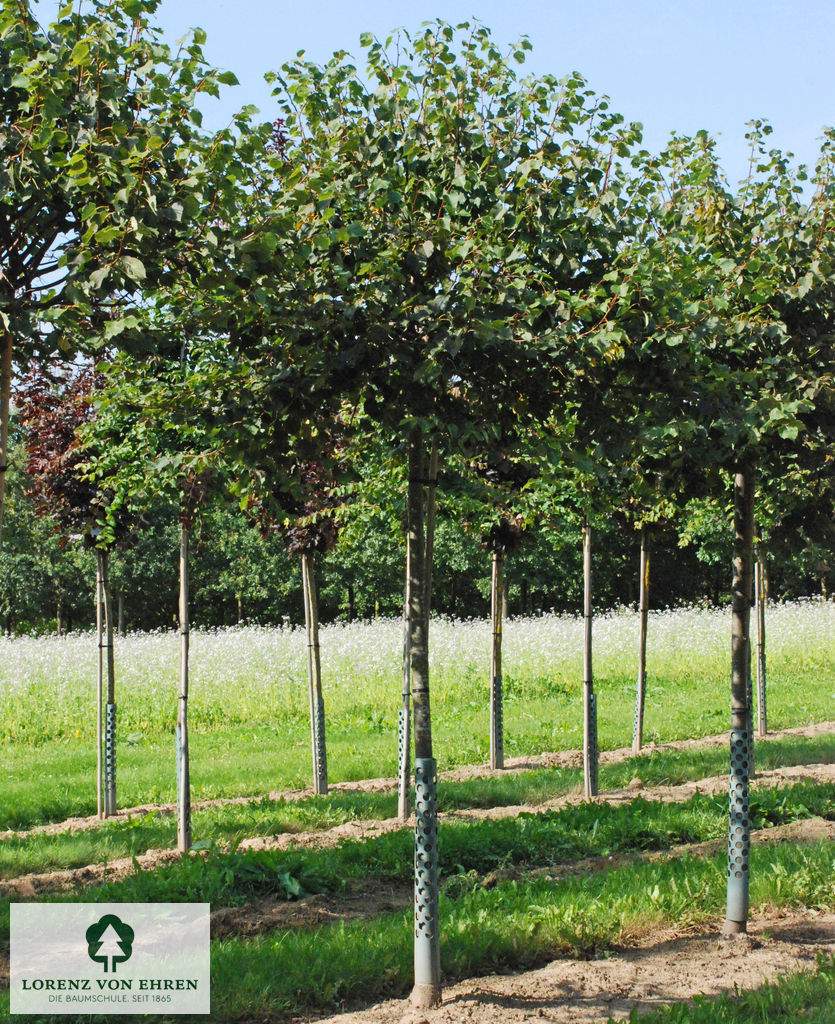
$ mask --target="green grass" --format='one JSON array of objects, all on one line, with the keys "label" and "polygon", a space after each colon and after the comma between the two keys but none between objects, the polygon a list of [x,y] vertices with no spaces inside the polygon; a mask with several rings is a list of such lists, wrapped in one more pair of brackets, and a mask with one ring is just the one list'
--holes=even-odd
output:
[{"label": "green grass", "polygon": [[[686,858],[634,864],[618,870],[555,881],[546,877],[520,879],[458,892],[453,900],[441,894],[441,952],[446,984],[478,974],[529,968],[560,955],[591,957],[663,923],[692,924],[722,917],[725,897],[725,857],[719,854],[709,859]],[[381,998],[406,995],[412,983],[412,915],[409,909],[364,921],[342,922],[307,930],[282,931],[255,938],[230,938],[212,943],[212,994],[214,1019],[276,1021],[303,1013],[325,1013],[352,1005],[366,1005]],[[755,848],[752,855],[751,908],[779,909],[802,906],[829,910],[835,902],[832,884],[833,852],[830,843],[785,843]],[[7,1008],[8,993],[1,994],[0,1009]]]},{"label": "green grass", "polygon": [[[705,860],[690,858],[658,864],[644,864],[583,878],[518,880],[463,893],[454,900],[441,898],[443,968],[448,981],[494,971],[529,967],[560,954],[593,956],[634,933],[664,922],[693,923],[721,914],[725,897],[725,858],[719,856]],[[308,931],[285,932],[253,940],[236,938],[214,943],[212,981],[216,1012],[221,1020],[250,1015],[279,1016],[301,1011],[326,1012],[348,1003],[406,994],[412,984],[411,912],[407,911],[364,922],[343,923]],[[790,845],[754,851],[752,870],[752,906],[832,906],[833,853],[829,844]]]},{"label": "green grass", "polygon": [[[549,812],[495,820],[454,820],[443,823],[440,839],[440,873],[448,893],[471,889],[496,870],[543,868],[570,863],[585,857],[635,853],[646,850],[668,850],[678,844],[725,838],[727,831],[727,798],[696,796],[684,803],[674,804],[636,800],[627,805],[583,804]],[[361,841],[345,841],[335,848],[243,851],[239,853],[210,852],[208,857],[192,856],[152,870],[140,870],[122,880],[84,888],[84,899],[93,902],[210,902],[215,908],[243,903],[265,896],[288,898],[303,892],[341,892],[350,880],[387,880],[409,885],[412,877],[413,834],[407,829]],[[835,784],[819,786],[805,782],[782,790],[764,790],[752,803],[752,821],[756,828],[816,815],[835,818]],[[0,914],[8,914],[8,901],[0,903]]]},{"label": "green grass", "polygon": [[[193,791],[195,798],[252,794],[307,785],[311,779],[304,639],[301,631],[251,628],[194,634],[190,711]],[[0,739],[5,767],[0,780],[0,808],[6,809],[0,828],[93,812],[95,798],[94,709],[95,645],[91,635],[5,639],[0,668]],[[331,778],[336,781],[395,775],[402,639],[399,620],[327,626],[321,634]],[[508,621],[505,633],[505,752],[509,756],[581,746],[581,621],[567,616]],[[718,732],[728,727],[728,623],[725,611],[690,609],[652,614],[645,737],[661,741]],[[174,634],[135,635],[119,640],[117,655],[119,805],[174,800],[174,721],[177,654]],[[435,622],[431,631],[431,669],[435,751],[441,769],[486,761],[488,753],[488,699],[489,629],[486,622]],[[769,609],[769,715],[773,730],[822,720],[831,714],[835,692],[835,654],[828,640],[834,628],[835,604],[805,602]],[[595,668],[601,749],[625,746],[631,741],[637,620],[633,612],[618,612],[595,621]]]},{"label": "green grass", "polygon": [[[296,802],[263,800],[244,805],[228,805],[193,811],[192,832],[197,842],[233,846],[244,837],[329,828],[353,820],[388,818],[396,815],[396,798],[393,793],[332,792],[327,798],[313,797]],[[140,854],[149,849],[172,847],[176,841],[174,817],[153,812],[124,822],[107,822],[83,832],[34,835],[0,841],[0,877],[82,866]],[[442,811],[504,805],[535,804],[579,789],[583,781],[579,769],[545,768],[532,771],[512,772],[487,778],[442,783],[438,802]],[[601,791],[624,787],[637,773],[649,785],[683,782],[727,771],[728,752],[722,747],[653,753],[601,768]],[[759,745],[758,762],[762,769],[778,765],[835,761],[835,735],[812,738],[784,738]]]},{"label": "green grass", "polygon": [[[313,797],[295,802],[263,800],[244,805],[228,805],[193,811],[192,830],[197,842],[233,846],[245,837],[330,828],[348,821],[393,817],[397,811],[394,793],[334,792],[325,798]],[[175,842],[175,825],[172,815],[151,813],[124,822],[106,822],[89,831],[34,835],[0,841],[0,877],[82,866],[141,854],[148,849],[172,847]],[[583,780],[578,769],[548,768],[441,784],[438,803],[442,811],[542,802],[578,790]],[[601,791],[624,787],[637,773],[648,785],[680,783],[726,772],[728,753],[723,747],[650,753],[618,764],[601,766]],[[835,735],[809,738],[791,737],[758,745],[759,768],[835,761]]]},{"label": "green grass", "polygon": [[[835,958],[819,956],[816,971],[791,975],[756,990],[711,998],[696,995],[691,1002],[668,1006],[648,1014],[631,1013],[628,1019],[631,1024],[799,1024],[831,1024],[835,1019]],[[616,1024],[610,1017],[609,1024]]]}]

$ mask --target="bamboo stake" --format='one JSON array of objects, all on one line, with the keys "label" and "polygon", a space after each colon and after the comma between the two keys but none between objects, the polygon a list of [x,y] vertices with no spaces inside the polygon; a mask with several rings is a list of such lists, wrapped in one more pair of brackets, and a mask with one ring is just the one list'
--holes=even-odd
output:
[{"label": "bamboo stake", "polygon": [[503,715],[501,650],[504,584],[503,573],[503,557],[501,552],[494,550],[492,558],[491,593],[491,621],[492,627],[491,646],[490,693],[490,768],[499,769],[504,768],[503,753]]},{"label": "bamboo stake", "polygon": [[426,523],[426,541],[425,560],[426,594],[425,598],[428,621],[431,614],[431,598],[434,546],[436,500],[438,476],[439,452],[437,436],[432,442],[429,460],[427,500]]},{"label": "bamboo stake", "polygon": [[308,654],[309,697],[313,769],[313,786],[315,795],[326,795],[328,791],[324,722],[324,706],[321,682],[321,668],[318,623],[318,603],[311,554],[305,551],[301,557]]},{"label": "bamboo stake", "polygon": [[178,850],[184,854],[191,849],[190,790],[188,732],[187,707],[189,680],[189,642],[190,638],[189,615],[189,529],[181,522],[180,534],[179,572],[180,576],[179,615],[181,642],[177,726],[177,801],[178,823]]},{"label": "bamboo stake", "polygon": [[586,520],[584,531],[584,672],[583,680],[584,716],[583,762],[584,766],[584,795],[587,800],[596,796],[598,792],[597,739],[596,697],[594,692],[592,668],[592,589],[591,566],[591,524]]},{"label": "bamboo stake", "polygon": [[645,525],[641,531],[639,610],[640,614],[639,649],[635,715],[634,719],[632,748],[634,753],[639,753],[642,747],[646,686],[646,652],[649,598],[650,566],[650,558],[648,530]]},{"label": "bamboo stake", "polygon": [[766,652],[766,594],[764,560],[760,545],[757,545],[757,557],[754,564],[757,620],[757,655],[756,659],[757,679],[758,736],[762,738],[767,735],[767,719]]},{"label": "bamboo stake", "polygon": [[96,549],[96,607],[97,663],[97,692],[96,715],[97,757],[97,780],[96,784],[97,798],[97,816],[101,819],[105,817],[103,791],[103,698],[104,676],[103,629],[103,617],[102,550]]},{"label": "bamboo stake", "polygon": [[0,547],[2,547],[6,485],[8,466],[8,438],[10,411],[13,343],[11,334],[7,333],[0,363]]},{"label": "bamboo stake", "polygon": [[116,777],[116,726],[115,671],[113,633],[113,615],[109,574],[109,552],[104,549],[101,553],[101,573],[104,614],[107,681],[107,701],[105,711],[105,758],[104,815],[108,817],[117,814]]},{"label": "bamboo stake", "polygon": [[411,759],[411,682],[410,659],[410,596],[411,574],[411,542],[410,531],[407,524],[403,622],[403,653],[402,696],[401,707],[399,712],[398,733],[399,746],[398,751],[398,817],[405,821],[410,817]]}]

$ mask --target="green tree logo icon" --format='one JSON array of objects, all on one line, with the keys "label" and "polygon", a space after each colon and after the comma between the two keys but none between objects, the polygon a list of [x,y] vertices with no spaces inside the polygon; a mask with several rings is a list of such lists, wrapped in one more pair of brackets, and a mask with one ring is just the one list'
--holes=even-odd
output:
[{"label": "green tree logo icon", "polygon": [[86,938],[88,945],[88,954],[92,961],[104,964],[104,971],[108,972],[108,961],[110,971],[116,971],[116,963],[122,963],[131,958],[134,930],[115,915],[107,914],[87,929]]}]

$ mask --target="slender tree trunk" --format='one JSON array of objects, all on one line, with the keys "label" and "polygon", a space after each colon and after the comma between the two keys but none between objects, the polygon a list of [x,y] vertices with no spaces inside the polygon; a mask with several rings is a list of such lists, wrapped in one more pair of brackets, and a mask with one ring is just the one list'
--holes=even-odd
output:
[{"label": "slender tree trunk", "polygon": [[501,647],[502,643],[502,626],[504,606],[504,587],[503,556],[501,552],[494,550],[492,558],[491,601],[491,623],[492,627],[491,640],[490,699],[490,768],[499,769],[504,768],[503,749],[503,716]]},{"label": "slender tree trunk", "polygon": [[428,665],[428,633],[426,540],[424,524],[425,506],[426,459],[423,439],[418,429],[409,438],[408,524],[410,548],[409,610],[411,679],[414,722],[415,757],[415,926],[414,959],[415,983],[411,997],[413,1005],[421,1009],[437,1005],[441,999],[438,893],[437,765],[433,758]]},{"label": "slender tree trunk", "polygon": [[116,714],[115,689],[115,671],[113,633],[113,614],[109,576],[109,553],[104,549],[101,559],[102,587],[104,610],[107,692],[107,700],[105,708],[105,732],[104,795],[105,817],[117,814],[116,777]]},{"label": "slender tree trunk", "polygon": [[191,811],[187,706],[189,681],[189,643],[190,637],[189,614],[189,546],[190,536],[188,528],[181,522],[179,563],[180,581],[179,606],[180,641],[180,666],[177,725],[176,729],[177,771],[178,850],[184,854],[190,850],[192,841],[190,815]]},{"label": "slender tree trunk", "polygon": [[328,791],[324,704],[322,692],[319,638],[318,605],[312,554],[305,551],[301,556],[308,654],[309,697],[313,770],[313,783],[314,793],[318,795],[326,795]]},{"label": "slender tree trunk", "polygon": [[125,637],[124,599],[123,591],[120,589],[117,596],[117,611],[118,633],[119,637]]},{"label": "slender tree trunk", "polygon": [[584,795],[587,800],[597,796],[598,790],[597,707],[593,684],[592,661],[592,589],[591,566],[591,527],[587,520],[584,530],[584,677],[583,681],[584,715],[583,757],[584,767]]},{"label": "slender tree trunk", "polygon": [[97,756],[97,815],[101,820],[105,817],[103,774],[103,720],[105,661],[103,637],[104,633],[104,608],[102,563],[103,551],[96,549],[96,627],[98,659],[97,664],[97,691],[96,714]]},{"label": "slender tree trunk", "polygon": [[[411,584],[411,530],[407,522],[406,553],[406,563],[403,616],[404,636],[402,703],[398,718],[398,816],[403,820],[407,820],[410,814],[411,706],[411,624],[410,606]],[[434,544],[434,531],[439,452],[437,438],[432,443],[429,460],[426,507],[425,566],[425,597],[427,628],[427,645],[432,586],[432,563]]]},{"label": "slender tree trunk", "polygon": [[2,544],[6,485],[6,480],[8,468],[8,434],[9,428],[13,347],[12,338],[9,333],[4,340],[2,355],[0,359],[0,548]]},{"label": "slender tree trunk", "polygon": [[352,622],[356,620],[356,608],[354,587],[352,585],[348,585],[348,601],[349,621]]},{"label": "slender tree trunk", "polygon": [[411,573],[411,532],[407,521],[404,597],[403,610],[403,660],[401,706],[398,719],[398,815],[401,820],[407,820],[410,814],[411,766],[411,712],[410,595]]},{"label": "slender tree trunk", "polygon": [[650,556],[648,531],[645,525],[641,532],[639,611],[640,617],[638,668],[632,748],[635,754],[641,751],[643,739],[643,727],[646,687],[646,649],[649,601],[650,567]]},{"label": "slender tree trunk", "polygon": [[243,620],[243,608],[242,597],[241,593],[236,595],[237,615],[237,623],[240,624]]},{"label": "slender tree trunk", "polygon": [[756,659],[757,677],[757,733],[760,738],[767,736],[767,708],[766,699],[767,695],[766,676],[766,574],[764,565],[765,557],[761,545],[757,545],[757,557],[755,563],[755,594],[757,618],[757,655]]},{"label": "slender tree trunk", "polygon": [[752,467],[746,466],[734,476],[734,548],[732,598],[730,776],[727,906],[723,931],[727,936],[747,931],[749,899],[750,821],[749,816],[749,746],[750,713],[748,686],[750,675],[750,611],[752,576],[754,517],[754,472]]},{"label": "slender tree trunk", "polygon": [[63,634],[63,630],[62,607],[63,603],[61,594],[58,594],[56,602],[56,632],[59,637]]}]

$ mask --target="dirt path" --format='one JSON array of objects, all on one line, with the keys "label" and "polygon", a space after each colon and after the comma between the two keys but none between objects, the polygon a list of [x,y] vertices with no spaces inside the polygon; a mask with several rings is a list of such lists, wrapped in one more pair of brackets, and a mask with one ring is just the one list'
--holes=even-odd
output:
[{"label": "dirt path", "polygon": [[[582,755],[581,751],[563,751],[506,759],[504,769],[500,771],[490,769],[488,765],[466,766],[438,773],[441,780],[457,782],[472,779],[507,775],[508,771],[529,771],[544,767],[582,768]],[[175,804],[141,804],[121,811],[104,822],[96,816],[74,817],[58,822],[35,826],[30,829],[0,831],[0,841],[12,838],[24,838],[30,835],[92,830],[111,822],[126,822],[131,818],[155,812],[162,814],[175,814]],[[728,732],[694,739],[647,745],[636,756],[630,747],[600,752],[600,762],[604,764],[620,763],[631,758],[659,752],[728,745]],[[390,792],[396,789],[397,780],[393,778],[379,778],[367,780],[335,783],[329,787],[331,792],[356,792],[375,793]],[[770,733],[757,743],[765,743],[791,736],[808,738],[835,733],[835,720]],[[194,802],[191,810],[257,803],[266,798],[262,795],[222,798]],[[281,800],[296,802],[313,796],[312,787],[298,790],[272,791],[265,797],[273,802]]]},{"label": "dirt path", "polygon": [[[0,882],[0,897],[33,899],[49,892],[69,891],[81,886],[117,880],[133,873],[138,868],[149,869],[178,860],[181,856],[176,850],[149,850],[144,854],[80,868],[26,875]],[[291,833],[245,839],[239,844],[238,849],[331,848],[346,840],[365,840],[404,829],[413,829],[413,823],[392,818],[372,821],[352,821],[324,831]],[[616,805],[628,802],[639,796],[644,799],[668,802],[685,802],[697,793],[718,793],[727,791],[727,776],[723,775],[674,786],[646,787],[636,779],[627,788],[603,794],[597,798],[598,802]],[[576,794],[556,798],[538,805],[530,804],[454,811],[439,815],[440,821],[493,819],[557,809],[583,802],[582,795]],[[835,781],[835,764],[791,766],[758,773],[752,788],[778,787],[804,781],[822,783]]]},{"label": "dirt path", "polygon": [[738,989],[754,989],[782,975],[813,969],[818,953],[835,953],[835,915],[809,911],[751,920],[748,936],[730,940],[719,940],[715,924],[681,932],[673,929],[650,932],[635,944],[608,953],[605,959],[591,961],[557,960],[540,969],[527,972],[470,979],[446,988],[441,1007],[424,1013],[411,1011],[406,1000],[389,1001],[357,1012],[329,1017],[318,1024],[519,1024],[541,1020],[553,1024],[602,1024],[610,1018],[623,1019],[634,1008],[646,1013],[664,1003],[684,1001],[697,994],[716,995]]}]

